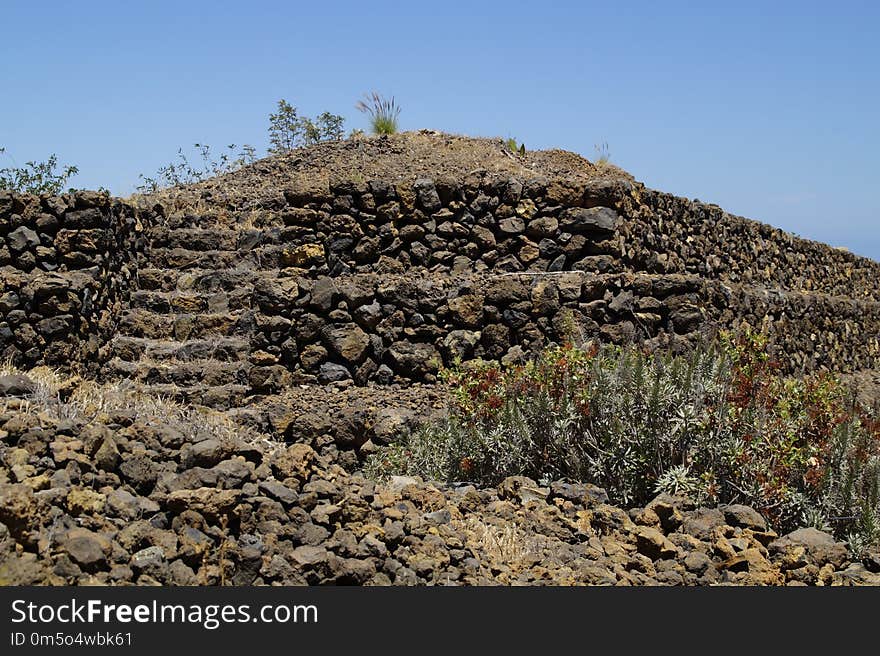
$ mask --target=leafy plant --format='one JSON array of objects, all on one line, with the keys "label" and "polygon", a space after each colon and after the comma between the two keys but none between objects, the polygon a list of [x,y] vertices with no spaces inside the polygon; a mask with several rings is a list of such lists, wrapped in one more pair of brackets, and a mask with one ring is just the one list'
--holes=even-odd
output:
[{"label": "leafy plant", "polygon": [[395,134],[398,129],[398,118],[401,108],[397,105],[393,96],[389,100],[377,93],[373,92],[357,103],[356,108],[360,111],[369,115],[371,128],[374,134],[381,135],[388,135]]},{"label": "leafy plant", "polygon": [[[8,189],[22,193],[27,193],[57,195],[63,191],[68,180],[79,172],[78,167],[72,165],[63,167],[60,171],[56,170],[58,166],[57,156],[53,154],[44,162],[31,161],[26,163],[24,167],[11,167],[0,169],[0,188]],[[5,148],[0,148],[0,153],[5,153]]]},{"label": "leafy plant", "polygon": [[344,119],[342,116],[333,114],[328,112],[322,112],[317,118],[311,126],[310,132],[307,137],[307,144],[323,141],[336,141],[344,139]]},{"label": "leafy plant", "polygon": [[281,98],[277,104],[277,113],[270,114],[269,138],[270,144],[269,153],[275,154],[288,152],[297,147],[300,138],[301,124],[297,109]]},{"label": "leafy plant", "polygon": [[503,367],[483,361],[443,373],[455,399],[446,420],[424,426],[368,460],[367,471],[375,476],[401,472],[451,481],[466,480],[492,486],[509,475],[524,475],[537,479],[571,478],[601,484],[618,504],[643,505],[659,491],[685,494],[701,502],[744,503],[757,508],[777,529],[786,530],[805,524],[828,527],[855,546],[876,543],[880,537],[880,419],[875,411],[860,407],[837,379],[825,373],[797,380],[780,376],[764,336],[747,331],[737,336],[725,335],[721,343],[700,346],[687,355],[645,354],[637,346],[555,346],[524,366]]},{"label": "leafy plant", "polygon": [[703,481],[693,475],[687,465],[675,465],[663,472],[658,478],[654,490],[657,493],[665,493],[678,496],[690,497],[699,501],[704,501],[705,486]]},{"label": "leafy plant", "polygon": [[344,117],[327,112],[324,112],[314,119],[299,116],[297,109],[285,100],[278,100],[277,112],[270,115],[269,137],[270,143],[269,154],[279,154],[289,152],[298,147],[312,145],[323,141],[340,140],[344,137]]},{"label": "leafy plant", "polygon": [[177,161],[173,161],[158,170],[156,177],[139,176],[142,182],[136,189],[141,193],[153,192],[166,187],[172,187],[196,183],[211,177],[236,170],[256,160],[256,150],[253,146],[245,144],[237,151],[238,146],[231,144],[215,158],[210,145],[195,143],[194,147],[200,160],[192,163],[182,148],[178,150]]}]

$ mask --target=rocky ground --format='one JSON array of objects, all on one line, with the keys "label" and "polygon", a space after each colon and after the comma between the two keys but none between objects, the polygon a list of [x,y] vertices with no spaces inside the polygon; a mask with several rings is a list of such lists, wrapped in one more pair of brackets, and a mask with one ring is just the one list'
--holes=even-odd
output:
[{"label": "rocky ground", "polygon": [[[880,557],[853,562],[844,544],[813,528],[778,536],[755,510],[744,506],[699,508],[686,499],[661,495],[643,508],[626,510],[610,505],[604,491],[589,484],[559,481],[543,486],[521,476],[507,479],[494,489],[478,489],[468,484],[449,485],[401,477],[380,485],[358,473],[345,443],[316,428],[316,435],[273,435],[260,432],[259,421],[242,422],[233,414],[194,409],[140,393],[134,388],[67,379],[42,368],[25,375],[5,370],[0,385],[0,584],[269,585],[273,584],[462,585],[716,585],[839,585],[880,584]],[[404,421],[404,414],[385,413],[386,422]],[[365,395],[364,388],[341,389],[335,393]],[[323,407],[330,408],[333,388],[327,388]]]}]

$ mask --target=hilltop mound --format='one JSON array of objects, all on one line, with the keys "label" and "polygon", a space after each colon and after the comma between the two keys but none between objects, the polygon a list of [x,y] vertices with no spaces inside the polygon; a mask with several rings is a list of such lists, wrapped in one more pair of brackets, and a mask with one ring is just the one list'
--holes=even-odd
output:
[{"label": "hilltop mound", "polygon": [[390,135],[366,137],[320,143],[281,155],[271,156],[232,172],[186,187],[167,190],[146,196],[166,199],[171,196],[180,202],[202,200],[257,203],[285,189],[327,189],[333,180],[382,180],[392,184],[421,178],[462,180],[476,173],[498,174],[521,179],[542,178],[580,182],[604,178],[632,178],[628,173],[610,163],[595,164],[577,154],[562,150],[527,151],[523,154],[511,152],[503,140],[460,136],[428,130]]}]

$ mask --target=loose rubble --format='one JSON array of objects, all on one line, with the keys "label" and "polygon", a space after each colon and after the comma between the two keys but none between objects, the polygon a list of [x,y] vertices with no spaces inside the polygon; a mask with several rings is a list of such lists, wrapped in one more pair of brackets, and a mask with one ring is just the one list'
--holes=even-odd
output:
[{"label": "loose rubble", "polygon": [[246,428],[218,431],[211,422],[152,416],[141,409],[115,409],[91,418],[64,418],[63,405],[35,407],[27,400],[28,378],[15,377],[24,390],[11,393],[7,375],[0,382],[8,387],[0,410],[0,584],[220,585],[325,584],[392,585],[835,585],[880,584],[876,557],[855,563],[842,543],[816,529],[802,529],[781,537],[769,529],[760,514],[745,505],[698,509],[689,499],[660,495],[643,508],[626,510],[610,505],[604,490],[584,483],[557,481],[544,486],[524,477],[510,477],[491,490],[464,483],[449,485],[400,476],[380,485],[339,465],[337,450],[321,454],[308,443],[264,440]]}]

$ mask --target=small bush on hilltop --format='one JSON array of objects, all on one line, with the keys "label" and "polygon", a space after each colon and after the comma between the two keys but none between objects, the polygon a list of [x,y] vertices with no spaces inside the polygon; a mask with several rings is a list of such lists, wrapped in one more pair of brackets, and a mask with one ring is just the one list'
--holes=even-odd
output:
[{"label": "small bush on hilltop", "polygon": [[297,109],[282,98],[278,102],[277,113],[270,114],[269,138],[271,146],[268,150],[270,154],[280,154],[289,152],[298,147],[311,145],[324,141],[341,140],[344,136],[344,117],[324,112],[314,119],[299,116]]},{"label": "small bush on hilltop", "polygon": [[[65,166],[60,171],[56,170],[58,163],[56,154],[52,154],[45,162],[28,161],[24,167],[10,167],[0,169],[0,189],[7,189],[21,193],[28,193],[56,195],[62,193],[68,180],[79,172],[78,166]],[[0,154],[5,153],[5,149],[0,147]]]},{"label": "small bush on hilltop", "polygon": [[[176,187],[200,182],[209,178],[234,171],[257,160],[257,149],[245,143],[240,149],[232,143],[216,157],[209,145],[195,143],[198,159],[192,162],[182,148],[178,150],[177,159],[160,168],[155,176],[139,176],[142,182],[136,188],[137,192],[148,193],[171,187]],[[296,108],[283,99],[278,101],[277,112],[269,115],[269,154],[283,154],[300,147],[331,140],[340,140],[344,138],[344,117],[324,112],[314,119],[299,116]]]},{"label": "small bush on hilltop", "polygon": [[604,486],[615,503],[642,506],[660,491],[689,495],[702,503],[744,503],[755,507],[780,531],[809,523],[849,538],[855,551],[880,539],[880,422],[877,412],[858,406],[837,379],[823,373],[799,381],[778,375],[778,365],[769,356],[765,337],[749,333],[726,339],[718,346],[702,346],[688,355],[644,354],[635,346],[552,347],[528,365],[502,368],[488,362],[444,374],[454,393],[454,404],[446,420],[428,425],[368,460],[367,471],[375,476],[400,473],[450,481],[465,480],[492,486],[511,474],[540,479],[574,478]]},{"label": "small bush on hilltop", "polygon": [[369,115],[371,128],[374,134],[381,135],[392,135],[398,131],[398,119],[401,109],[396,103],[393,95],[389,101],[375,91],[357,103],[355,108]]}]

